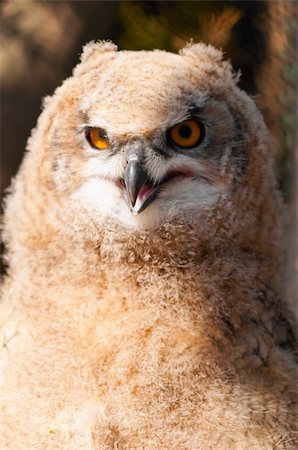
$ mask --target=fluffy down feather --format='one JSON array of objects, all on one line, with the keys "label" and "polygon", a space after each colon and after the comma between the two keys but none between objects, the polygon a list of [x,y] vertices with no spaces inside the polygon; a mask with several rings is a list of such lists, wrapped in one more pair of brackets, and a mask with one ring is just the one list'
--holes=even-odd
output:
[{"label": "fluffy down feather", "polygon": [[[81,62],[53,96],[45,100],[45,108],[28,143],[27,153],[7,200],[4,231],[9,269],[2,289],[1,414],[1,448],[12,450],[36,449],[87,450],[193,449],[250,450],[294,449],[294,401],[295,391],[293,337],[282,300],[282,219],[284,212],[275,183],[268,135],[262,119],[252,100],[236,86],[237,79],[219,51],[203,44],[190,45],[178,55],[162,52],[118,52],[112,43],[90,43],[85,48]],[[175,159],[154,159],[149,143],[186,114],[187,106],[195,104],[208,119],[210,145],[200,158],[176,155],[175,164],[191,164],[205,177],[175,182],[140,215],[132,216],[112,181],[125,170],[125,147],[139,140],[147,153],[149,171],[156,173]],[[88,146],[81,129],[86,125],[106,127],[114,140],[115,155],[102,156]]]}]

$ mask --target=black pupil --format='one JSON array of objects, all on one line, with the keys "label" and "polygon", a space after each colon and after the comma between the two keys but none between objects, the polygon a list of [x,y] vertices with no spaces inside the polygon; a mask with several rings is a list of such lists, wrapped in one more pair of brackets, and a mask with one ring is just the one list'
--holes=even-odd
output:
[{"label": "black pupil", "polygon": [[105,130],[101,129],[98,129],[98,133],[100,138],[102,139],[106,139],[107,138],[107,134]]},{"label": "black pupil", "polygon": [[179,130],[179,134],[182,138],[186,139],[190,137],[192,133],[192,129],[189,126],[185,125],[183,127],[182,125],[180,129]]}]

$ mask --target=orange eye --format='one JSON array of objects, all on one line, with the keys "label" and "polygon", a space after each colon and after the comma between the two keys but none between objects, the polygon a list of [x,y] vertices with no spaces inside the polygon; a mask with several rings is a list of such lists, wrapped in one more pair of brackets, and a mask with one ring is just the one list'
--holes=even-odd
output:
[{"label": "orange eye", "polygon": [[86,137],[89,142],[91,146],[100,150],[108,149],[109,145],[109,140],[106,133],[103,129],[99,128],[92,128],[86,131]]},{"label": "orange eye", "polygon": [[192,147],[196,145],[200,142],[203,137],[203,126],[194,119],[189,119],[178,124],[171,128],[169,134],[171,139],[173,143],[181,147],[188,148]]}]

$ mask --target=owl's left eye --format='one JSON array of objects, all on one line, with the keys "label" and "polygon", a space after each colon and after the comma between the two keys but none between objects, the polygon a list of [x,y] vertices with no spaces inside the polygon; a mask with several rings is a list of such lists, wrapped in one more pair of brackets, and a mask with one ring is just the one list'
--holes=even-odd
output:
[{"label": "owl's left eye", "polygon": [[182,148],[190,148],[194,146],[199,144],[202,140],[204,136],[204,128],[201,123],[194,119],[190,119],[182,122],[176,125],[169,130],[168,135],[170,141],[174,144]]},{"label": "owl's left eye", "polygon": [[91,146],[94,148],[101,150],[107,149],[110,145],[109,139],[108,139],[106,131],[100,128],[89,128],[85,130],[85,132],[86,138]]}]

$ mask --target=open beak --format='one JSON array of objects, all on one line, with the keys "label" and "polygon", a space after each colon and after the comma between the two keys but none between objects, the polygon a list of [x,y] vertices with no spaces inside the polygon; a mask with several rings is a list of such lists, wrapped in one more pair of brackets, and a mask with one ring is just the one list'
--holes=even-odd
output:
[{"label": "open beak", "polygon": [[194,176],[193,172],[188,169],[183,168],[176,170],[169,171],[158,183],[153,181],[145,169],[141,159],[140,159],[134,154],[128,161],[123,178],[120,183],[120,187],[122,188],[124,194],[124,198],[129,208],[133,215],[138,215],[148,207],[157,197],[161,191],[169,182],[176,181],[180,179],[191,178]]},{"label": "open beak", "polygon": [[132,213],[136,215],[142,212],[146,208],[150,205],[157,195],[157,187],[153,185],[147,173],[138,159],[129,160],[124,174],[125,192],[125,199]]}]

